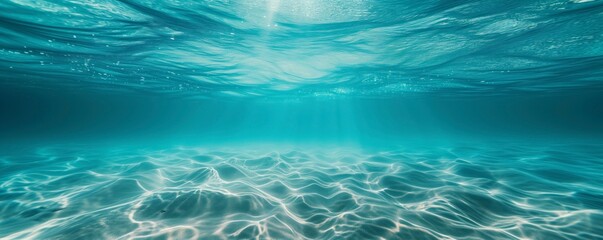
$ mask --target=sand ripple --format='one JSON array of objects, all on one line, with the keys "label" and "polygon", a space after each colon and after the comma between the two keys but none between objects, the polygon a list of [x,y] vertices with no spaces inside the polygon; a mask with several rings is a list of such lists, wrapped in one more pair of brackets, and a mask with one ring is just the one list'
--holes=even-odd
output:
[{"label": "sand ripple", "polygon": [[0,239],[251,239],[468,239],[603,239],[603,153],[600,146],[564,146],[536,147],[505,146],[433,148],[364,152],[341,149],[325,151],[307,150],[266,151],[241,149],[217,151],[211,149],[187,148],[132,150],[104,150],[79,147],[49,147],[29,151],[15,150],[0,158]]}]

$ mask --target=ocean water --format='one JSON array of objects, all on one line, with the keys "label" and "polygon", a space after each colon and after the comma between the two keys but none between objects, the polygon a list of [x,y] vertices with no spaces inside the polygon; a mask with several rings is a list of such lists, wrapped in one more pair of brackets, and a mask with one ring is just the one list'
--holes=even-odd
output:
[{"label": "ocean water", "polygon": [[0,239],[547,239],[603,239],[603,2],[599,0],[486,1],[322,0],[204,0],[60,1],[6,0],[0,2]]}]

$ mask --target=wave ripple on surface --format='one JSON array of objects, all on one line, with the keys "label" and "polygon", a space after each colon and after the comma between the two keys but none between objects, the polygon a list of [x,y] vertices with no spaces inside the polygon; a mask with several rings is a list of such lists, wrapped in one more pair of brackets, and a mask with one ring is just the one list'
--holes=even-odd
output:
[{"label": "wave ripple on surface", "polygon": [[232,238],[251,239],[456,239],[460,238],[481,239],[603,239],[603,182],[600,146],[504,147],[499,146],[416,149],[364,153],[340,150],[326,151],[210,151],[205,149],[189,148],[134,150],[95,150],[80,148],[51,147],[30,151],[16,151],[1,158],[0,198],[0,239],[136,239],[140,238],[215,239]]},{"label": "wave ripple on surface", "polygon": [[2,85],[51,89],[141,92],[154,94],[167,93],[179,96],[207,97],[218,96],[318,97],[349,96],[397,96],[401,94],[453,95],[494,95],[514,93],[602,89],[603,35],[603,5],[602,1],[558,0],[524,1],[495,0],[484,4],[473,1],[427,1],[309,0],[215,1],[136,0],[120,1],[53,1],[5,0],[0,2],[0,76]]}]

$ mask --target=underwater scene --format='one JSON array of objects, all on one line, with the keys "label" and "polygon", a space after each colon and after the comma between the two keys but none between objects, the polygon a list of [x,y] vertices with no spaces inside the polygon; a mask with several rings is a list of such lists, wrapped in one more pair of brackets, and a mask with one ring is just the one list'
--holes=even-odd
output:
[{"label": "underwater scene", "polygon": [[603,0],[424,0],[63,0],[4,0],[0,2],[0,240],[8,239],[509,239],[528,240],[603,239]]}]

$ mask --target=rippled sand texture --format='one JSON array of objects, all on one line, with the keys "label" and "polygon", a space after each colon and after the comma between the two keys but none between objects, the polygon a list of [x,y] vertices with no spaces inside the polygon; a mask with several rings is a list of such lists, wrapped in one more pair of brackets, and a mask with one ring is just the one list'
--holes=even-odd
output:
[{"label": "rippled sand texture", "polygon": [[601,146],[556,146],[545,148],[506,147],[494,146],[474,148],[406,149],[368,154],[341,150],[325,152],[313,151],[213,151],[191,148],[136,150],[98,150],[58,147],[39,149],[35,151],[16,151],[1,157],[0,198],[0,237],[7,239],[148,239],[192,239],[256,238],[263,239],[466,239],[603,239],[603,151]]}]

